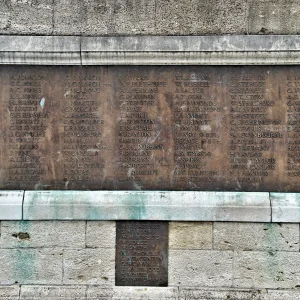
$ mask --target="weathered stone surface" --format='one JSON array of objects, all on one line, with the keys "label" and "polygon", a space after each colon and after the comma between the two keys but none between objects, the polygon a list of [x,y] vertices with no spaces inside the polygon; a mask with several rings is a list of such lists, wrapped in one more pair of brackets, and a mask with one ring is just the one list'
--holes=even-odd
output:
[{"label": "weathered stone surface", "polygon": [[241,252],[236,252],[234,262],[234,275],[233,286],[240,288],[274,288],[278,289],[283,288],[296,288],[294,287],[300,283],[300,253],[292,252],[267,252],[243,251]]},{"label": "weathered stone surface", "polygon": [[22,285],[21,288],[20,300],[39,300],[43,299],[56,300],[85,300],[86,291],[86,287],[77,285],[78,286],[30,286]]},{"label": "weathered stone surface", "polygon": [[156,34],[167,35],[194,35],[217,34],[233,34],[237,33],[242,34],[246,33],[246,22],[247,6],[245,1],[233,0],[219,1],[199,1],[195,0],[187,2],[183,1],[175,1],[162,0],[157,1],[156,16]]},{"label": "weathered stone surface", "polygon": [[115,247],[116,239],[116,223],[113,221],[88,221],[87,223],[86,234],[86,247],[91,248],[113,248]]},{"label": "weathered stone surface", "polygon": [[268,290],[268,300],[282,300],[280,299],[289,300],[299,300],[300,298],[300,291],[288,291],[272,290]]},{"label": "weathered stone surface", "polygon": [[300,222],[300,195],[297,193],[270,193],[271,204],[272,208],[272,221],[275,222]]},{"label": "weathered stone surface", "polygon": [[178,289],[175,287],[128,287],[130,286],[125,287],[121,287],[105,288],[97,286],[87,286],[87,300],[99,299],[100,300],[108,300],[112,299],[117,300],[130,300],[134,299],[145,300],[178,300]]},{"label": "weathered stone surface", "polygon": [[279,251],[299,251],[299,224],[288,224],[266,223],[240,223],[216,222],[213,227],[214,229],[213,233],[214,249],[225,250],[254,250],[268,251],[266,250]]},{"label": "weathered stone surface", "polygon": [[212,249],[212,222],[170,222],[169,227],[169,248],[172,249]]},{"label": "weathered stone surface", "polygon": [[15,283],[24,284],[62,284],[62,252],[57,250],[45,249],[38,250],[36,249],[1,249],[0,254],[0,284],[11,284]]},{"label": "weathered stone surface", "polygon": [[2,222],[0,242],[0,248],[20,248],[24,247],[37,248],[50,248],[54,247],[65,248],[85,248],[85,222],[81,221],[57,221],[59,222],[51,221],[44,222],[36,221],[31,222],[27,221],[21,221],[19,222]]},{"label": "weathered stone surface", "polygon": [[24,213],[24,220],[118,220],[154,220],[207,221],[227,221],[266,222],[270,221],[270,217],[271,211],[268,193],[217,192],[180,192],[172,191],[168,192],[150,191],[52,191],[26,191],[25,196],[23,209]]},{"label": "weathered stone surface", "polygon": [[0,300],[19,300],[19,296],[20,288],[18,285],[13,285],[15,286],[0,286]]},{"label": "weathered stone surface", "polygon": [[96,249],[68,250],[64,250],[64,273],[63,284],[93,284],[110,285],[114,285],[115,253],[115,249],[105,249],[100,248]]},{"label": "weathered stone surface", "polygon": [[232,284],[233,268],[232,270],[233,252],[231,251],[220,251],[198,250],[169,250],[169,286],[211,286],[230,287]]},{"label": "weathered stone surface", "polygon": [[23,201],[24,191],[1,191],[0,194],[0,220],[21,220],[22,218],[22,207]]},{"label": "weathered stone surface", "polygon": [[179,293],[179,300],[192,300],[196,299],[211,300],[223,300],[227,299],[242,300],[266,300],[270,299],[267,296],[266,291],[251,290],[247,290],[219,289],[207,289],[185,288],[180,288]]},{"label": "weathered stone surface", "polygon": [[279,0],[250,0],[249,3],[248,29],[250,34],[300,34],[300,0],[287,0],[283,1]]},{"label": "weathered stone surface", "polygon": [[0,8],[0,16],[2,15],[4,17],[0,22],[0,34],[35,34],[44,34],[48,35],[52,33],[52,29],[53,1],[49,0],[42,0],[38,1],[28,0],[21,1],[15,0],[7,0],[1,1]]},{"label": "weathered stone surface", "polygon": [[95,0],[91,1],[87,0],[82,1],[83,9],[80,13],[84,12],[85,16],[82,23],[81,31],[82,35],[128,35],[155,34],[155,0],[142,0],[138,1],[132,0],[118,0],[120,1],[109,0],[100,2]]}]

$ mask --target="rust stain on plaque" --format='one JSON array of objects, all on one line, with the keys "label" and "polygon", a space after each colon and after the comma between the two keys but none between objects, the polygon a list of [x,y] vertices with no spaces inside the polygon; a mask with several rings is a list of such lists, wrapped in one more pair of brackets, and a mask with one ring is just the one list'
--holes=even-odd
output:
[{"label": "rust stain on plaque", "polygon": [[300,192],[300,66],[239,66],[235,67],[211,66],[145,66],[141,67],[123,66],[67,67],[0,66],[0,189],[60,189],[173,190],[284,191]]},{"label": "rust stain on plaque", "polygon": [[116,272],[115,277],[117,286],[168,286],[168,222],[156,221],[117,221],[116,246]]}]

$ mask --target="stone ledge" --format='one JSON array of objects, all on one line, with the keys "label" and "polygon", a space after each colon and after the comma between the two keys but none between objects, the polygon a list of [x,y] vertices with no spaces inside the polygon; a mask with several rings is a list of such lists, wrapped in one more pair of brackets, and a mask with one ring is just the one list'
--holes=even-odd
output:
[{"label": "stone ledge", "polygon": [[37,65],[167,65],[267,65],[300,64],[300,35],[272,35],[266,36],[262,35],[210,36],[140,36],[118,37],[87,37],[65,36],[6,36],[0,36],[0,64],[9,64],[24,65],[28,64]]},{"label": "stone ledge", "polygon": [[275,222],[283,222],[296,223],[300,223],[300,193],[270,193],[271,204],[272,208],[272,221]]},{"label": "stone ledge", "polygon": [[0,191],[0,220],[22,220],[22,210],[24,191]]},{"label": "stone ledge", "polygon": [[234,221],[257,222],[271,222],[271,211],[269,199],[269,193],[212,192],[179,192],[147,191],[143,192],[139,191],[26,191],[25,194],[23,210],[24,212],[23,220],[154,220],[177,221]]}]

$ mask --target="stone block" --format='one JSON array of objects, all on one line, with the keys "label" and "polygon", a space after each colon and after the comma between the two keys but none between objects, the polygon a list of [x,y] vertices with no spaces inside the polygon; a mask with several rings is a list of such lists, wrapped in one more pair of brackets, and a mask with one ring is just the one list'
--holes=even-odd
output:
[{"label": "stone block", "polygon": [[114,248],[116,243],[116,223],[113,221],[88,221],[87,223],[86,234],[86,247],[91,248]]},{"label": "stone block", "polygon": [[112,300],[110,299],[118,300],[130,300],[134,299],[145,300],[178,300],[178,289],[174,287],[128,287],[130,286],[125,287],[121,287],[105,288],[97,286],[87,286],[87,300],[97,299],[100,300]]},{"label": "stone block", "polygon": [[24,191],[1,191],[0,194],[0,220],[21,220],[22,218],[22,207]]},{"label": "stone block", "polygon": [[86,286],[21,286],[20,300],[39,300],[43,299],[54,300],[86,300]]},{"label": "stone block", "polygon": [[249,7],[248,26],[250,34],[300,34],[300,1],[298,0],[250,0],[249,3]]},{"label": "stone block", "polygon": [[54,247],[65,248],[85,248],[85,221],[13,221],[2,222],[0,242],[0,248],[17,248],[21,247],[38,248],[50,248]]},{"label": "stone block", "polygon": [[272,221],[275,222],[286,222],[293,223],[291,222],[300,223],[300,194],[298,193],[270,193],[271,204],[272,208]]},{"label": "stone block", "polygon": [[179,295],[179,300],[201,299],[206,300],[223,300],[227,299],[242,300],[268,300],[266,293],[266,291],[250,290],[238,290],[230,289],[226,290],[222,289],[206,289],[184,288],[180,288]]},{"label": "stone block", "polygon": [[53,26],[53,35],[80,35],[82,26],[84,20],[87,16],[86,11],[83,4],[83,1],[79,0],[55,0],[54,3],[54,13],[53,17],[54,21]]},{"label": "stone block", "polygon": [[50,249],[1,249],[0,254],[0,284],[11,284],[15,283],[24,284],[62,284],[62,252]]},{"label": "stone block", "polygon": [[232,284],[233,268],[232,270],[233,252],[231,251],[220,251],[198,250],[169,250],[169,286],[198,286],[230,287]]},{"label": "stone block", "polygon": [[[39,34],[43,34],[47,35],[52,33],[53,0],[38,0],[40,1],[32,0],[5,0],[0,4],[0,16],[2,15],[4,18],[0,22],[0,34],[32,34],[34,35]],[[1,11],[2,7],[4,11]]]},{"label": "stone block", "polygon": [[0,33],[3,33],[8,31],[10,24],[10,14],[11,12],[10,1],[0,1]]},{"label": "stone block", "polygon": [[299,224],[275,223],[258,223],[216,222],[213,227],[214,229],[213,233],[214,237],[214,249],[223,250],[249,250],[266,251],[270,250],[275,251],[299,251]]},{"label": "stone block", "polygon": [[205,0],[201,1],[195,0],[189,1],[163,0],[157,1],[156,18],[157,35],[198,35],[231,34],[246,34],[246,28],[247,2],[238,0],[219,0],[213,1]]},{"label": "stone block", "polygon": [[82,35],[108,35],[112,36],[117,35],[132,35],[151,34],[155,34],[155,0],[106,0],[102,1],[94,0],[83,0],[83,10],[86,15],[83,21],[81,31]]},{"label": "stone block", "polygon": [[248,251],[243,251],[241,252],[236,252],[234,262],[234,277],[233,286],[239,288],[274,288],[278,289],[283,288],[295,288],[300,282],[300,252],[276,252],[266,251],[262,252]]},{"label": "stone block", "polygon": [[115,265],[115,249],[107,249],[100,248],[96,249],[70,250],[64,250],[64,276],[63,280],[64,284],[93,284],[110,285],[114,285]]},{"label": "stone block", "polygon": [[0,300],[19,300],[20,286],[16,285],[12,285],[14,286],[0,286]]},{"label": "stone block", "polygon": [[300,298],[300,292],[299,290],[289,291],[272,290],[268,290],[268,300],[299,300]]},{"label": "stone block", "polygon": [[212,222],[170,222],[169,227],[169,248],[172,249],[212,249]]}]

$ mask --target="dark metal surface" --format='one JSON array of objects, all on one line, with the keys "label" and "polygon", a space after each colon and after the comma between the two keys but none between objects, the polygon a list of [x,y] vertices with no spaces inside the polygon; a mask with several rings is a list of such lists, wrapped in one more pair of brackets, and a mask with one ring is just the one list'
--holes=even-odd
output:
[{"label": "dark metal surface", "polygon": [[117,286],[168,286],[168,222],[154,221],[117,221],[116,248],[116,272],[115,277]]},{"label": "dark metal surface", "polygon": [[194,67],[190,66],[140,67],[122,66],[73,67],[1,66],[0,74],[0,189],[85,189],[192,190],[290,191],[300,191],[300,66],[288,66]]}]

